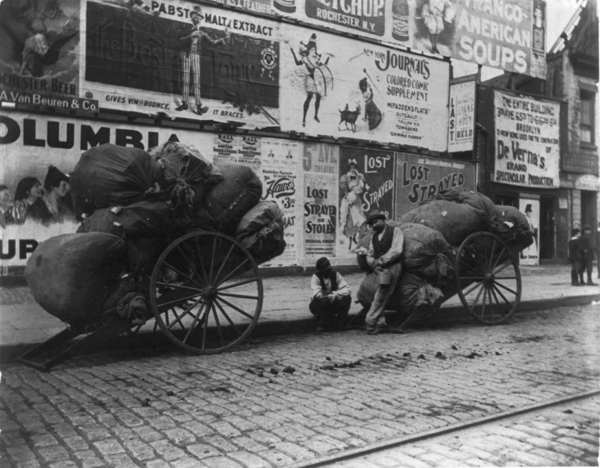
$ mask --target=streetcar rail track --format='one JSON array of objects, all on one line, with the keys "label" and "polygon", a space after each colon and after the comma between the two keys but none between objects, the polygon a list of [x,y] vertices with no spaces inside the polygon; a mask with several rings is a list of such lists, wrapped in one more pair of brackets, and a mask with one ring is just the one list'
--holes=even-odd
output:
[{"label": "streetcar rail track", "polygon": [[485,416],[467,421],[451,424],[447,426],[380,442],[368,445],[368,446],[350,450],[287,466],[286,468],[314,468],[328,466],[334,463],[354,459],[363,456],[441,436],[467,429],[487,424],[516,416],[541,410],[555,406],[559,406],[573,401],[592,397],[600,395],[600,389],[587,391],[548,401]]}]

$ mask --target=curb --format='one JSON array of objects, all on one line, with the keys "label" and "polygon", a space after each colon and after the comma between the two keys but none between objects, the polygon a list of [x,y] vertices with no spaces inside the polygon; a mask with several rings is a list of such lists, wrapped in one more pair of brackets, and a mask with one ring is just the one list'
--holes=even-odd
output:
[{"label": "curb", "polygon": [[[129,350],[138,352],[142,349],[178,349],[162,332],[154,333],[148,331],[132,336],[120,335],[109,341],[96,346],[92,346],[82,353],[86,355],[103,352],[117,348],[120,352]],[[262,322],[258,322],[251,336],[245,341],[250,343],[253,339],[274,336],[314,332],[314,320],[311,316],[306,318],[284,321],[271,320]],[[571,307],[590,304],[594,301],[600,301],[600,293],[560,298],[522,301],[516,314],[564,307]],[[426,320],[414,323],[411,327],[417,329],[432,326],[442,326],[449,323],[461,323],[470,322],[477,323],[465,309],[462,305],[442,306],[439,311]],[[35,341],[37,342],[8,345],[0,345],[0,364],[9,364],[17,362],[18,357],[29,351],[45,341]]]}]

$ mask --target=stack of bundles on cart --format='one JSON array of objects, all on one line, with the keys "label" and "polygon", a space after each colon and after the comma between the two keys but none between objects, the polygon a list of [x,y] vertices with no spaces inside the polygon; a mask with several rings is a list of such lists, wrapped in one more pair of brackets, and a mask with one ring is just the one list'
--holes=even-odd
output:
[{"label": "stack of bundles on cart", "polygon": [[244,247],[248,249],[258,264],[268,261],[277,256],[281,255],[285,249],[283,213],[275,201],[261,201],[247,212],[242,218],[237,227],[236,238]]},{"label": "stack of bundles on cart", "polygon": [[195,147],[182,144],[178,142],[170,141],[151,149],[148,153],[165,169],[160,183],[162,188],[171,194],[169,199],[175,211],[181,211],[190,212],[201,203],[207,191],[212,187],[220,183],[223,179],[221,172],[216,166],[204,158]]},{"label": "stack of bundles on cart", "polygon": [[[435,304],[443,296],[437,286],[442,286],[446,284],[452,274],[452,267],[447,256],[451,250],[450,246],[438,231],[423,225],[411,223],[402,224],[396,221],[389,221],[388,224],[400,228],[404,238],[402,260],[402,274],[399,279],[393,296],[389,303],[394,308],[408,312],[414,311],[416,307]],[[364,279],[357,294],[359,302],[365,307],[370,306],[377,288],[377,280],[375,275],[368,266],[364,255],[358,254],[359,265],[369,273]],[[368,248],[373,233],[368,232],[359,241],[358,248]]]},{"label": "stack of bundles on cart", "polygon": [[400,224],[411,223],[415,223],[424,225],[440,232],[448,243],[453,246],[460,245],[467,236],[475,232],[488,230],[489,224],[489,220],[483,211],[468,204],[445,200],[433,200],[423,204],[401,217]]},{"label": "stack of bundles on cart", "polygon": [[128,267],[126,242],[122,238],[106,233],[88,233],[84,234],[65,234],[53,237],[40,244],[28,260],[25,271],[25,277],[35,300],[50,314],[75,327],[84,328],[101,319],[105,311],[104,304],[118,287],[123,273]]}]

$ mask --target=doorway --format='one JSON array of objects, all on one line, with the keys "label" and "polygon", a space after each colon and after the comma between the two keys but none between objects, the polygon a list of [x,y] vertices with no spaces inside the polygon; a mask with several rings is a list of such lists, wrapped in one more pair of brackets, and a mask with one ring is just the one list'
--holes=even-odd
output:
[{"label": "doorway", "polygon": [[554,259],[555,255],[555,225],[556,214],[555,205],[555,197],[540,197],[540,219],[539,223],[540,237],[540,260]]}]

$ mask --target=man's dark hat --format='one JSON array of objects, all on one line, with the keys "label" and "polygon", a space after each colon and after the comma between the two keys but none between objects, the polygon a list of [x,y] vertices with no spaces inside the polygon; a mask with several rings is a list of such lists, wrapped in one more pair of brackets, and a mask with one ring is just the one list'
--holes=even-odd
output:
[{"label": "man's dark hat", "polygon": [[323,271],[327,269],[330,265],[330,263],[327,257],[322,257],[318,259],[316,263],[316,267],[317,271]]},{"label": "man's dark hat", "polygon": [[583,231],[590,230],[591,232],[592,228],[590,225],[589,225],[587,224],[583,226]]},{"label": "man's dark hat", "polygon": [[525,209],[525,213],[530,212],[532,212],[532,206],[531,204],[527,204]]},{"label": "man's dark hat", "polygon": [[204,16],[200,7],[196,5],[190,13],[190,18],[192,18],[194,16],[198,16],[202,19],[204,19]]},{"label": "man's dark hat", "polygon": [[376,210],[374,210],[369,213],[366,220],[366,225],[370,225],[375,221],[379,219],[384,220],[384,221],[387,219],[385,214],[380,211]]}]

